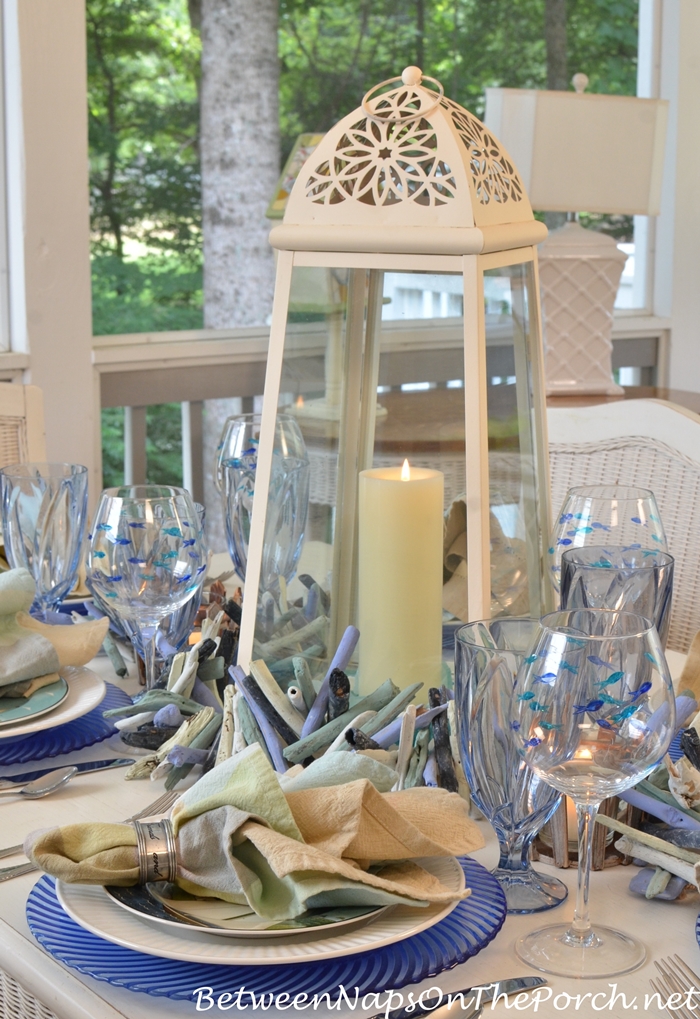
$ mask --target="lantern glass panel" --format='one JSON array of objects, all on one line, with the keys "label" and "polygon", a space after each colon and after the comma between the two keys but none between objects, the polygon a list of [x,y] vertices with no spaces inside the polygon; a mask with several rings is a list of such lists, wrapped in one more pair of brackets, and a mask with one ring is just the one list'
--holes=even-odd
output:
[{"label": "lantern glass panel", "polygon": [[[264,657],[276,673],[283,658],[282,678],[293,679],[291,657],[304,650],[313,676],[323,671],[347,624],[357,624],[357,477],[362,469],[409,464],[442,471],[445,477],[444,509],[447,521],[443,599],[446,620],[467,620],[465,497],[464,283],[462,273],[316,266],[294,266],[292,277],[277,415],[293,416],[303,437],[308,463],[305,485],[285,484],[283,458],[273,459],[253,657]],[[535,335],[533,266],[532,262],[483,271],[486,351],[486,395],[489,426],[488,455],[491,544],[492,611],[495,615],[540,613],[540,527],[537,497],[530,345]],[[275,534],[300,537],[295,567],[281,581],[268,566]],[[280,615],[292,616],[296,602],[297,613],[285,628],[313,627],[301,642],[284,642],[285,629],[277,629]],[[305,518],[304,527],[278,526],[290,513]],[[314,581],[321,590],[309,598],[309,585]],[[467,314],[478,319],[478,308],[467,308]],[[416,595],[420,598],[420,577],[415,577]]]},{"label": "lantern glass panel", "polygon": [[539,340],[537,336],[534,266],[531,262],[484,270],[484,303],[486,346],[489,488],[491,553],[491,615],[539,616],[543,610],[540,543],[547,530],[546,510],[538,498],[538,478],[545,466],[538,462],[533,409],[536,405],[534,388],[536,381],[532,367],[538,363],[535,345]]}]

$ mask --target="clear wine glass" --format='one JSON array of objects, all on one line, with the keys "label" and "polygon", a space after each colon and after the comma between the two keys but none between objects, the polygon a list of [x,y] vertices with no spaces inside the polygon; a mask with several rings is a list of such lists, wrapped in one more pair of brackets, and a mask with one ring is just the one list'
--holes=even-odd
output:
[{"label": "clear wine glass", "polygon": [[574,487],[569,490],[555,521],[548,548],[549,577],[556,591],[560,592],[560,561],[564,550],[606,543],[633,548],[641,548],[668,551],[667,540],[655,496],[651,490],[632,487],[599,485]]},{"label": "clear wine glass", "polygon": [[5,549],[9,563],[13,568],[24,567],[32,574],[36,585],[36,594],[32,611],[43,618],[65,598],[74,586],[77,578],[87,516],[88,474],[86,466],[60,463],[29,463],[9,466],[0,470],[0,488]]},{"label": "clear wine glass", "polygon": [[461,744],[466,773],[473,800],[492,825],[498,837],[500,856],[497,868],[492,872],[504,890],[509,913],[530,913],[550,909],[564,901],[569,891],[561,881],[534,869],[529,858],[531,844],[537,833],[550,818],[560,802],[560,793],[530,770],[520,755],[518,735],[511,728],[511,701],[515,677],[538,629],[538,620],[515,617],[467,624],[458,630],[455,639],[455,695]]},{"label": "clear wine glass", "polygon": [[587,608],[614,609],[631,611],[650,619],[656,627],[662,646],[666,646],[671,617],[674,565],[674,559],[669,553],[652,549],[609,545],[601,546],[591,545],[582,548],[566,549],[561,558],[561,608],[570,610]]},{"label": "clear wine glass", "polygon": [[123,623],[125,631],[133,635],[132,640],[142,651],[146,667],[147,687],[153,686],[156,680],[155,659],[157,629],[163,618],[183,607],[202,588],[207,568],[207,553],[200,521],[189,494],[180,488],[144,485],[109,489],[103,492],[93,523],[87,562],[87,580],[90,587]]},{"label": "clear wine glass", "polygon": [[[277,418],[268,499],[260,590],[273,591],[277,589],[279,576],[291,581],[301,553],[308,512],[310,477],[309,456],[298,424],[292,416],[280,414]],[[240,577],[245,578],[258,456],[260,414],[227,419],[216,469],[222,483],[227,541],[230,555]]]},{"label": "clear wine glass", "polygon": [[675,702],[671,679],[655,626],[642,616],[621,611],[586,609],[556,612],[545,616],[517,678],[514,691],[512,727],[520,741],[522,755],[535,774],[574,801],[578,816],[579,858],[577,899],[573,922],[541,928],[518,939],[515,953],[525,962],[545,972],[570,977],[606,977],[634,970],[646,959],[646,948],[633,935],[590,923],[588,905],[592,838],[596,814],[602,799],[619,794],[637,783],[661,761],[675,731]]}]

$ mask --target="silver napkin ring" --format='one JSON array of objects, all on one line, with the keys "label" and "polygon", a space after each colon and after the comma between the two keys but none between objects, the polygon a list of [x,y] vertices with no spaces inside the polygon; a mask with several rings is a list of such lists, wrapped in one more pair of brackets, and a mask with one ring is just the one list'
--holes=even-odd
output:
[{"label": "silver napkin ring", "polygon": [[139,870],[139,884],[162,881],[174,881],[177,873],[177,864],[175,840],[171,823],[167,818],[157,822],[132,822],[136,832]]}]

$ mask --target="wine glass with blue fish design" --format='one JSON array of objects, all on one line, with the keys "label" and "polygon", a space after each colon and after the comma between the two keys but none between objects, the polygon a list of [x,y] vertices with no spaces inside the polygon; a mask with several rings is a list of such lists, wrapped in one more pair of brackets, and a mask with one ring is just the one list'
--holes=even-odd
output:
[{"label": "wine glass with blue fish design", "polygon": [[564,551],[594,545],[610,544],[625,549],[644,549],[668,551],[667,539],[654,493],[647,489],[614,485],[573,486],[569,491],[555,520],[548,547],[548,572],[555,591],[560,592],[561,576],[561,557]]},{"label": "wine glass with blue fish design", "polygon": [[535,968],[558,975],[577,977],[606,977],[636,969],[646,958],[646,949],[635,937],[608,927],[590,925],[588,899],[592,839],[595,819],[601,801],[629,789],[653,770],[663,758],[675,731],[675,701],[671,679],[657,632],[651,620],[631,612],[597,609],[574,609],[545,615],[516,679],[511,725],[520,743],[520,754],[537,776],[574,800],[578,816],[579,862],[577,902],[573,921],[533,931],[516,942],[516,954]]},{"label": "wine glass with blue fish design", "polygon": [[200,520],[189,493],[179,488],[143,485],[109,489],[103,492],[93,523],[87,560],[87,581],[89,586],[123,623],[126,631],[137,634],[131,638],[143,652],[148,688],[156,681],[155,659],[157,629],[164,618],[180,609],[202,589],[207,567],[207,552]]},{"label": "wine glass with blue fish design", "polygon": [[560,794],[528,768],[520,754],[518,734],[511,728],[511,705],[515,678],[539,625],[537,619],[512,617],[471,623],[458,629],[455,639],[455,698],[463,760],[472,798],[494,828],[499,842],[500,860],[493,873],[504,891],[509,913],[531,913],[551,909],[567,899],[568,890],[560,880],[535,869],[530,862],[530,847],[536,835],[551,817],[560,802]]}]

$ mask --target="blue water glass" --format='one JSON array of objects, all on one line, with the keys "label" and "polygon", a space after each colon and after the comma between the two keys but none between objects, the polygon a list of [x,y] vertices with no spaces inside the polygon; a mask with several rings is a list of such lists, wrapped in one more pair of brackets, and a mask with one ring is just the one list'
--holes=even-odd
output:
[{"label": "blue water glass", "polygon": [[0,471],[0,491],[5,549],[8,561],[13,568],[24,567],[32,574],[36,584],[36,595],[31,612],[41,617],[58,606],[76,584],[87,516],[88,472],[85,466],[63,463],[30,463],[7,466]]},{"label": "blue water glass", "polygon": [[566,550],[561,557],[561,610],[588,609],[613,609],[631,611],[650,620],[655,624],[662,645],[665,649],[670,623],[673,587],[674,559],[669,553],[654,549],[609,545],[590,546]]},{"label": "blue water glass", "polygon": [[[310,480],[310,464],[305,444],[297,422],[288,415],[277,415],[269,489],[260,587],[261,591],[277,591],[280,576],[289,581],[293,578],[303,545],[308,512]],[[259,415],[244,415],[239,419],[229,419],[225,448],[235,453],[219,463],[223,483],[224,516],[229,553],[239,576],[245,579],[258,460]]]},{"label": "blue water glass", "polygon": [[529,857],[530,846],[537,833],[550,818],[559,804],[559,793],[530,770],[522,759],[519,743],[511,726],[513,688],[517,672],[538,629],[538,620],[516,617],[466,624],[457,632],[455,642],[455,683],[457,712],[464,766],[473,800],[492,825],[498,838],[501,859],[493,873],[504,891],[509,913],[532,913],[550,909],[564,901],[568,893],[564,883],[533,869]]}]

